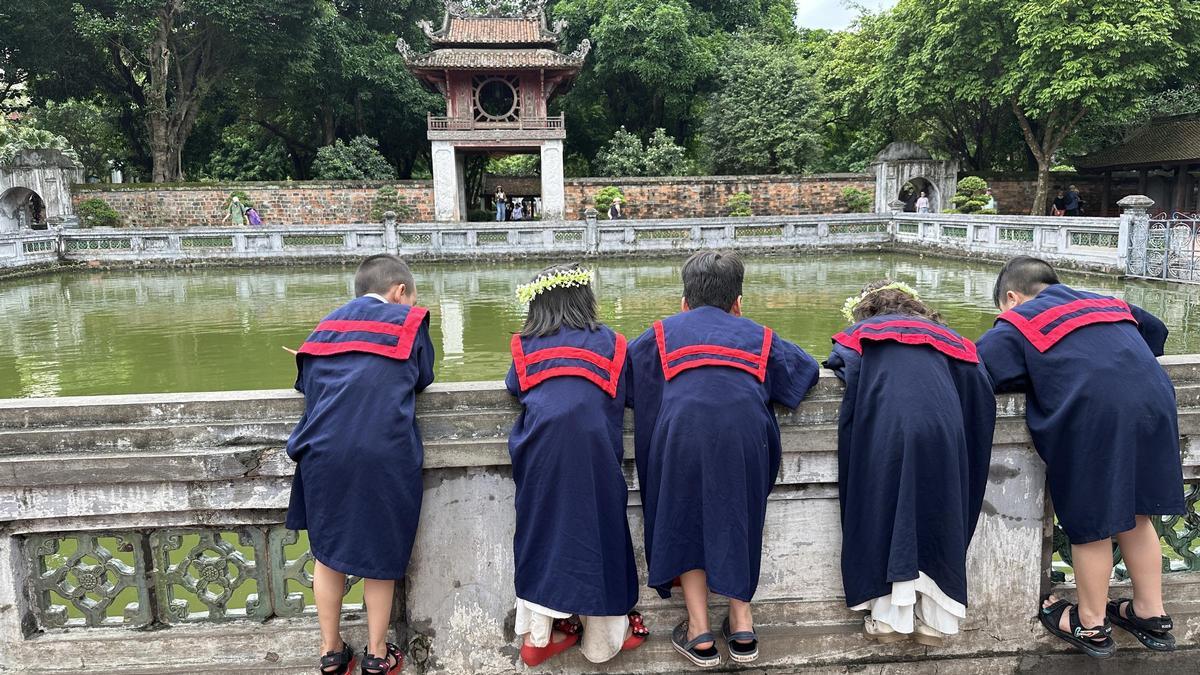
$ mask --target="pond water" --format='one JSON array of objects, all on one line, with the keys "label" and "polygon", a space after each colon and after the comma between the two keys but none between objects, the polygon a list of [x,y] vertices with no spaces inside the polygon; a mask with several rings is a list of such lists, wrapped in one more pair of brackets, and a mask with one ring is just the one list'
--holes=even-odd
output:
[{"label": "pond water", "polygon": [[[228,268],[127,272],[73,272],[0,283],[0,310],[5,329],[0,335],[0,398],[286,388],[294,383],[294,360],[281,347],[297,347],[326,312],[351,297],[353,266],[324,266],[303,268]],[[745,312],[822,359],[829,353],[829,337],[845,325],[839,311],[844,300],[867,281],[888,276],[911,283],[962,333],[973,340],[991,325],[995,314],[990,298],[996,265],[899,254],[823,254],[746,258]],[[517,261],[506,264],[415,265],[420,303],[431,308],[433,341],[438,350],[438,379],[442,382],[501,379],[509,367],[508,337],[522,325],[523,309],[512,293],[543,265]],[[602,319],[632,339],[653,321],[679,309],[681,258],[668,260],[608,260],[596,262]],[[1170,286],[1095,276],[1063,275],[1068,284],[1120,296],[1161,316],[1172,329],[1167,353],[1200,352],[1200,287]]]}]

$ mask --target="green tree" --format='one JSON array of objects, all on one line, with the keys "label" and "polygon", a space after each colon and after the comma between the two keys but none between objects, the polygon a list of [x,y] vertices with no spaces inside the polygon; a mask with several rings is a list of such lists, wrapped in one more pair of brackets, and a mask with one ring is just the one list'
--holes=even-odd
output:
[{"label": "green tree", "polygon": [[956,194],[951,200],[954,205],[954,212],[964,214],[995,214],[995,209],[985,208],[991,199],[986,193],[988,186],[984,179],[974,176],[967,176],[958,181]]},{"label": "green tree", "polygon": [[712,170],[717,173],[800,173],[810,169],[820,157],[823,149],[821,126],[823,112],[813,76],[797,49],[760,40],[750,36],[740,36],[732,41],[723,59],[718,78],[718,89],[707,108],[702,135],[704,145],[711,154]]},{"label": "green tree", "polygon": [[337,140],[331,145],[320,148],[313,164],[313,171],[316,178],[338,180],[382,180],[395,179],[396,171],[378,151],[378,142],[366,136],[359,136],[347,143]]},{"label": "green tree", "polygon": [[9,122],[4,118],[0,116],[0,167],[11,163],[18,153],[25,150],[58,150],[73,158],[77,157],[66,138],[55,133],[26,124],[14,124]]},{"label": "green tree", "polygon": [[28,108],[25,119],[29,125],[60,135],[65,138],[82,163],[87,175],[106,181],[112,168],[123,168],[131,152],[120,128],[119,114],[108,105],[86,100],[69,99],[62,102],[47,101],[44,105]]},{"label": "green tree", "polygon": [[600,175],[630,177],[684,175],[688,173],[689,166],[686,157],[686,149],[679,145],[662,129],[656,129],[646,143],[622,126],[597,155],[595,165]]}]

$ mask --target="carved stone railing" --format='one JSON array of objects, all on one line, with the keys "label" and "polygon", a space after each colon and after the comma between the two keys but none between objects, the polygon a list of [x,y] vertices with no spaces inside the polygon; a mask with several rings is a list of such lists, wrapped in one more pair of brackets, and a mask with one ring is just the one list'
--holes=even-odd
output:
[{"label": "carved stone railing", "polygon": [[472,117],[455,117],[435,116],[431,114],[428,117],[428,131],[465,131],[488,130],[559,130],[565,128],[565,118],[563,114],[544,117],[520,117],[514,121],[485,121],[477,120]]},{"label": "carved stone railing", "polygon": [[[311,560],[303,541],[283,527],[293,465],[281,449],[303,406],[299,394],[287,391],[0,400],[0,652],[0,672],[305,672],[313,666],[318,637],[309,595]],[[844,607],[839,567],[836,426],[842,386],[827,372],[798,411],[779,411],[785,456],[768,508],[761,584],[755,599],[756,622],[763,637],[762,668],[857,668],[924,658],[972,661],[973,667],[1009,670],[1060,651],[1062,646],[1028,623],[1040,595],[1071,570],[1055,558],[1041,462],[1029,447],[1021,397],[1001,397],[985,506],[969,558],[971,605],[963,633],[936,651],[866,643],[861,636],[861,616]],[[418,399],[418,416],[426,446],[425,491],[419,533],[407,579],[395,598],[395,632],[416,668],[439,673],[499,673],[517,670],[517,644],[512,633],[514,492],[505,441],[518,407],[500,383],[436,385]],[[1176,617],[1181,659],[1195,659],[1200,638],[1200,575],[1196,559],[1200,454],[1200,355],[1162,359],[1177,388],[1190,516],[1168,522],[1167,607]],[[684,665],[669,647],[669,630],[684,614],[680,597],[665,601],[643,588],[639,605],[655,634],[648,644],[606,666],[593,666],[574,653],[555,661],[556,672],[676,672]],[[629,516],[642,573],[640,497],[627,436],[626,474],[631,487]],[[364,632],[358,587],[351,587],[345,618],[349,639],[361,646]],[[1130,649],[1120,655],[1125,666],[1147,652]],[[1155,655],[1161,668],[1186,664]]]},{"label": "carved stone railing", "polygon": [[1020,254],[1034,255],[1062,264],[1114,272],[1122,271],[1124,264],[1120,220],[1115,218],[1006,216],[894,213],[894,240],[900,244],[935,248],[979,256],[1002,258]]}]

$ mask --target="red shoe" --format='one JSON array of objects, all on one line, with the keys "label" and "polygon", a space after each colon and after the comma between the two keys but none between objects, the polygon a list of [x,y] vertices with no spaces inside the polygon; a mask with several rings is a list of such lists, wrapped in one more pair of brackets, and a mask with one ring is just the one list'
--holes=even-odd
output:
[{"label": "red shoe", "polygon": [[575,645],[580,639],[579,633],[569,634],[560,642],[551,642],[543,647],[536,647],[523,643],[521,649],[521,657],[526,666],[533,667],[538,665]]},{"label": "red shoe", "polygon": [[623,651],[631,651],[641,646],[650,634],[649,630],[645,627],[642,615],[637,610],[629,613],[628,617],[631,628],[631,634],[624,642],[621,649]]}]

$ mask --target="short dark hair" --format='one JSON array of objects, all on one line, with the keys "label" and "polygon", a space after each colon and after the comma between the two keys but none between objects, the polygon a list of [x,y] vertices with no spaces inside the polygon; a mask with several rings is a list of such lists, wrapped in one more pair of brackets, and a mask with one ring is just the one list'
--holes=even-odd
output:
[{"label": "short dark hair", "polygon": [[713,306],[728,312],[742,293],[744,274],[744,266],[739,256],[732,252],[700,251],[688,258],[683,267],[682,274],[684,290],[684,297],[689,307],[693,309],[704,306]]},{"label": "short dark hair", "polygon": [[415,283],[413,275],[407,264],[400,258],[391,254],[378,254],[366,258],[359,266],[355,275],[354,285],[356,297],[360,297],[369,293],[384,295],[397,285],[404,284],[410,293],[415,289]]},{"label": "short dark hair", "polygon": [[[597,301],[591,284],[582,286],[558,287],[546,290],[536,295],[530,303],[525,324],[520,334],[524,337],[540,337],[555,334],[564,326],[579,329],[598,330]],[[578,263],[551,265],[540,272],[530,281],[535,281],[540,277],[578,269]]]},{"label": "short dark hair", "polygon": [[1028,296],[1034,296],[1047,286],[1060,283],[1054,268],[1044,260],[1029,256],[1018,256],[1008,261],[1001,270],[997,278],[993,292],[993,302],[998,308],[1009,290]]}]

